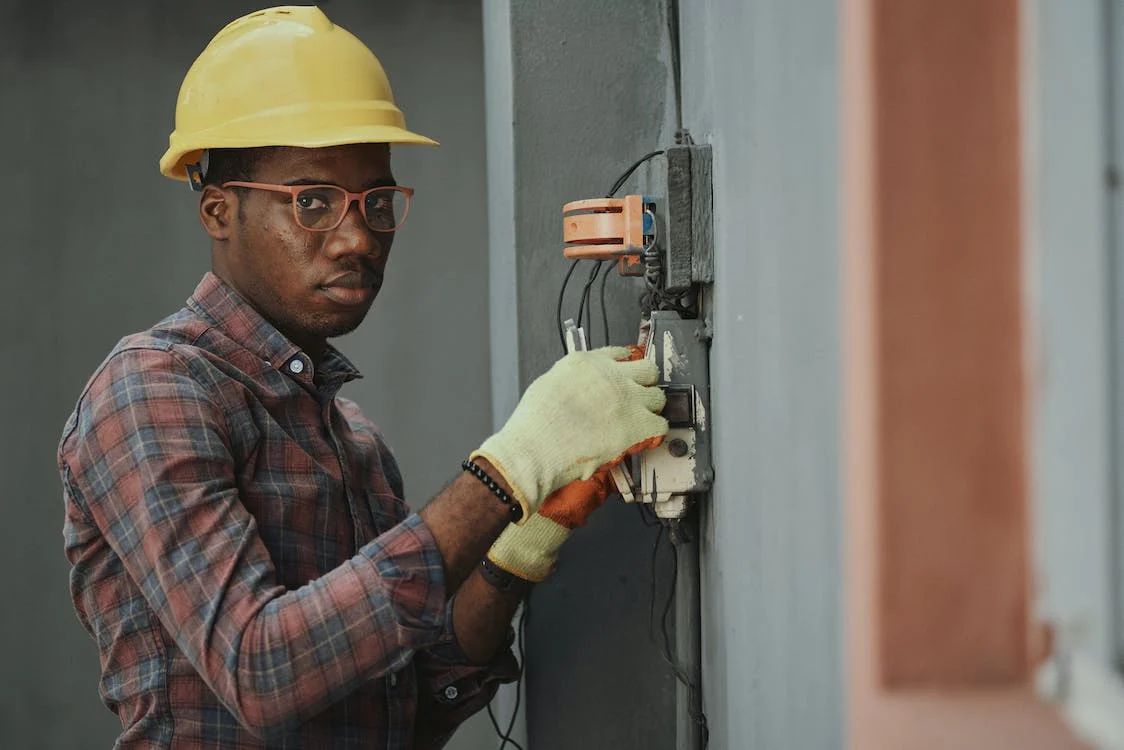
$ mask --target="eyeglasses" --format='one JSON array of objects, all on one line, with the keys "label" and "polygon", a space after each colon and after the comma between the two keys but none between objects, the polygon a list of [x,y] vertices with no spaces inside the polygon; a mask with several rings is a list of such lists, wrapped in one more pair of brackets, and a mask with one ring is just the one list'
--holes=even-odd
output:
[{"label": "eyeglasses", "polygon": [[251,182],[233,181],[224,183],[222,187],[241,187],[290,194],[295,218],[298,225],[310,231],[330,231],[336,229],[343,221],[353,202],[357,202],[366,225],[373,231],[392,232],[400,228],[405,221],[414,190],[408,187],[396,186],[379,186],[360,192],[350,192],[341,187],[333,185],[298,185],[294,186]]}]

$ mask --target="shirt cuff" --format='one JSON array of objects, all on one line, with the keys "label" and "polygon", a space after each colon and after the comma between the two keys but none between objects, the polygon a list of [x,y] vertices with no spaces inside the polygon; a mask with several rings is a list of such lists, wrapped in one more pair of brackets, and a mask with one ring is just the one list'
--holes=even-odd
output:
[{"label": "shirt cuff", "polygon": [[[515,639],[515,633],[511,625],[507,628],[504,645],[499,648],[490,662],[482,665],[471,661],[460,646],[453,627],[453,616],[455,597],[446,604],[442,632],[436,643],[425,649],[426,670],[422,677],[423,687],[441,703],[465,703],[492,683],[496,685],[515,681],[520,675],[519,665],[511,649]],[[488,691],[488,700],[494,692],[493,689]]]}]

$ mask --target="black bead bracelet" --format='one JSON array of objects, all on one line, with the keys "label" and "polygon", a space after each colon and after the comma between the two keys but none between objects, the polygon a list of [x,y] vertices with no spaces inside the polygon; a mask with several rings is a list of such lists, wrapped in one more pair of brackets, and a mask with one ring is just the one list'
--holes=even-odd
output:
[{"label": "black bead bracelet", "polygon": [[461,465],[463,470],[472,474],[480,480],[496,497],[509,506],[509,510],[512,522],[517,522],[523,518],[523,508],[517,501],[513,500],[499,484],[494,481],[492,477],[473,461],[465,460]]}]

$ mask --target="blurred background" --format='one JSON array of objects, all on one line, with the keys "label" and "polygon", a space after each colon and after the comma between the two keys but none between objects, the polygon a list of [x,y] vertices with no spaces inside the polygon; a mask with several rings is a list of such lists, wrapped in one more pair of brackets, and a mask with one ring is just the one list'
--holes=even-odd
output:
[{"label": "blurred background", "polygon": [[[713,282],[703,286],[710,350],[715,481],[698,518],[697,612],[678,621],[701,638],[697,664],[710,748],[1124,748],[1124,471],[1124,230],[1119,171],[1124,132],[1124,0],[483,0],[329,0],[323,11],[372,47],[386,68],[410,128],[441,141],[441,149],[395,149],[395,176],[418,191],[380,296],[365,326],[336,343],[366,375],[346,390],[384,430],[403,467],[408,500],[415,509],[457,473],[458,462],[508,416],[523,388],[558,356],[554,303],[566,270],[559,222],[564,202],[601,195],[640,156],[688,140],[713,147]],[[261,4],[230,2],[0,0],[0,218],[0,306],[10,366],[0,374],[0,475],[5,481],[0,557],[7,593],[0,607],[0,747],[40,749],[111,747],[119,724],[97,699],[98,655],[70,606],[55,453],[62,426],[87,378],[117,340],[179,308],[208,266],[208,249],[188,188],[158,175],[182,75],[218,28]],[[533,595],[521,694],[505,688],[494,706],[525,748],[701,748],[705,743],[651,631],[651,608],[674,594],[670,553],[631,508],[612,502],[566,547],[558,573]],[[604,314],[615,344],[635,339],[640,286],[611,277]],[[486,716],[470,721],[449,746],[463,750],[501,746]],[[625,184],[623,192],[667,190],[656,158]]]}]

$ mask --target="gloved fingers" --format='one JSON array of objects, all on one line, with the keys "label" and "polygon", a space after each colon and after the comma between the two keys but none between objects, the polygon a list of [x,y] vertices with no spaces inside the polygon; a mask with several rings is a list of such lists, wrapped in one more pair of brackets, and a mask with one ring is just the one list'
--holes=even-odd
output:
[{"label": "gloved fingers", "polygon": [[667,420],[658,414],[654,414],[645,415],[637,424],[637,432],[644,437],[636,442],[639,443],[654,439],[662,440],[669,430],[669,424]]},{"label": "gloved fingers", "polygon": [[664,391],[658,387],[635,384],[627,388],[628,397],[636,403],[648,411],[656,413],[662,412],[666,405],[666,395]]},{"label": "gloved fingers", "polygon": [[659,377],[659,367],[653,362],[646,359],[638,359],[625,362],[619,362],[616,366],[620,372],[635,382],[643,386],[652,386],[658,383]]},{"label": "gloved fingers", "polygon": [[671,427],[668,423],[667,419],[665,419],[658,414],[654,414],[644,418],[644,433],[646,436],[644,440],[654,440],[657,436],[662,441],[664,435],[667,435]]}]

